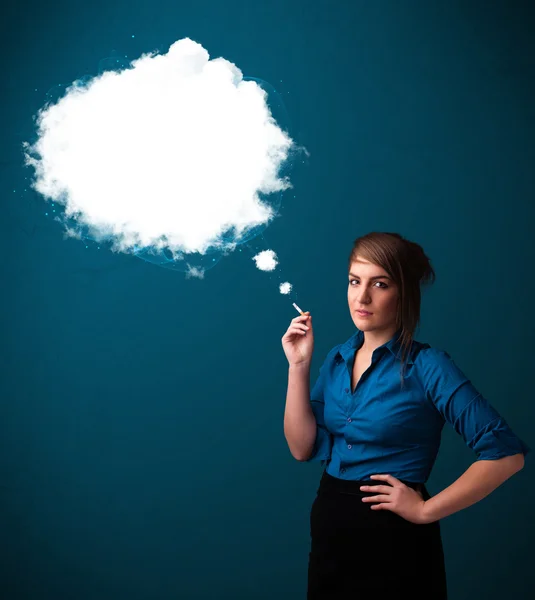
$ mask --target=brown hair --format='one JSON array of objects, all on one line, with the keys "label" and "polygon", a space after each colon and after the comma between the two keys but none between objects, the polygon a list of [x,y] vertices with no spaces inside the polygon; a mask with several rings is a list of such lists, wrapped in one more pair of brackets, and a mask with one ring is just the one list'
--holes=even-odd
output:
[{"label": "brown hair", "polygon": [[435,282],[435,273],[429,259],[421,246],[404,238],[400,234],[383,232],[372,232],[355,239],[349,258],[348,271],[358,255],[384,269],[394,281],[398,288],[399,295],[396,322],[397,330],[401,329],[400,342],[403,351],[401,373],[401,384],[403,388],[403,376],[406,360],[412,347],[413,337],[420,320],[421,294],[420,285]]}]

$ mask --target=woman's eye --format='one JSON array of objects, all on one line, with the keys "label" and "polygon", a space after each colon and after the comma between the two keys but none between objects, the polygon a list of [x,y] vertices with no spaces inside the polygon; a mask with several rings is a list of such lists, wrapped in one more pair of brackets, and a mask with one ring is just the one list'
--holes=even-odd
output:
[{"label": "woman's eye", "polygon": [[[388,288],[388,285],[382,282],[378,281],[377,280],[376,284],[380,284],[380,286],[384,289]],[[357,282],[358,284],[358,280],[353,279],[349,281],[350,286],[353,282]]]}]

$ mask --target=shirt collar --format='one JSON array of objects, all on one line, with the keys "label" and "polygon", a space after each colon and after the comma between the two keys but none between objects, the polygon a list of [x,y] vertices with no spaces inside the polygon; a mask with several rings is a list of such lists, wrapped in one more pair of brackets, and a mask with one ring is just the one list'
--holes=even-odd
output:
[{"label": "shirt collar", "polygon": [[[357,329],[356,333],[351,336],[338,350],[336,357],[340,357],[347,362],[354,357],[355,351],[360,348],[364,340],[364,333],[360,330]],[[401,361],[402,353],[401,342],[400,338],[401,338],[402,329],[399,329],[389,341],[375,349],[374,352],[382,353],[389,350],[395,358]],[[407,358],[407,364],[413,364],[412,355],[410,352]]]}]

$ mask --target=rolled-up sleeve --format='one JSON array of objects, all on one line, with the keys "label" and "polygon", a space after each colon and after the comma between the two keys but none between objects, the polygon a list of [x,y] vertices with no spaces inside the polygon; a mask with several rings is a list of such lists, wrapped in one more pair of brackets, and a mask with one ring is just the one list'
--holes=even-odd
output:
[{"label": "rolled-up sleeve", "polygon": [[315,461],[329,461],[331,457],[331,453],[333,442],[333,437],[326,426],[324,414],[325,412],[324,390],[327,383],[327,375],[330,364],[339,347],[339,345],[330,350],[321,368],[315,383],[312,388],[310,396],[311,407],[315,417],[317,426],[316,437],[312,452],[306,462]]},{"label": "rolled-up sleeve", "polygon": [[446,421],[451,424],[456,432],[461,435],[468,447],[477,454],[477,460],[492,460],[521,453],[526,456],[531,448],[513,432],[503,416],[478,391],[462,371],[454,362],[447,352],[433,348],[427,348],[424,354],[423,361],[424,385],[426,395]]}]

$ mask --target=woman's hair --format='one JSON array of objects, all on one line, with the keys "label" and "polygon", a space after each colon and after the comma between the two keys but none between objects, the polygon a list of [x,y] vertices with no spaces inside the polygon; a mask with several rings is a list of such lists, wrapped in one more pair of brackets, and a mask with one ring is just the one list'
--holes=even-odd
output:
[{"label": "woman's hair", "polygon": [[397,233],[377,232],[371,232],[355,240],[349,258],[348,271],[358,255],[366,260],[383,268],[398,286],[399,294],[396,322],[397,330],[401,329],[400,341],[403,351],[401,373],[401,383],[403,387],[403,374],[407,358],[412,347],[413,337],[420,320],[421,294],[420,285],[435,282],[435,273],[430,261],[421,246],[404,238]]}]

